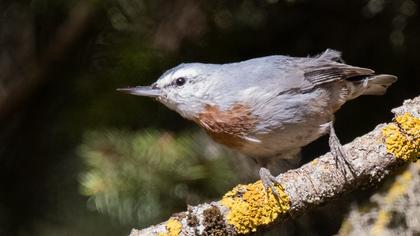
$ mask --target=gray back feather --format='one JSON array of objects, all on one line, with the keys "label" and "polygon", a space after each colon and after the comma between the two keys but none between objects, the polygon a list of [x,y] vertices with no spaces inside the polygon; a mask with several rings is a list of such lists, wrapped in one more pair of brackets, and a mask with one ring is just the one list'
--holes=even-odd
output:
[{"label": "gray back feather", "polygon": [[215,72],[214,76],[223,79],[223,86],[234,88],[242,89],[263,84],[270,86],[261,86],[270,89],[277,89],[281,92],[285,92],[289,90],[307,90],[323,84],[358,76],[372,75],[375,71],[365,68],[352,66],[342,63],[341,53],[334,50],[328,49],[323,53],[314,57],[300,57],[278,56],[272,56],[257,58],[237,63],[233,63],[220,65]]}]

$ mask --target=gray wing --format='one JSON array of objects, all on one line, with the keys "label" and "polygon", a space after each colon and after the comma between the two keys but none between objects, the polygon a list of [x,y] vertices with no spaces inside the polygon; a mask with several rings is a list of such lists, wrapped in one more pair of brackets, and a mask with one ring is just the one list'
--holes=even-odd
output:
[{"label": "gray wing", "polygon": [[323,84],[341,80],[348,79],[354,77],[371,75],[375,72],[373,70],[365,68],[356,67],[344,64],[335,63],[333,64],[324,65],[321,67],[314,68],[308,67],[310,68],[304,68],[304,76],[303,83],[300,88],[304,90],[310,89],[316,86]]},{"label": "gray wing", "polygon": [[336,51],[328,49],[322,54],[314,58],[303,59],[302,62],[297,65],[298,69],[302,71],[303,77],[301,81],[300,89],[307,90],[319,85],[336,81],[348,79],[353,77],[357,77],[371,75],[375,72],[370,69],[358,67],[353,66],[342,63],[342,61],[340,53]]}]

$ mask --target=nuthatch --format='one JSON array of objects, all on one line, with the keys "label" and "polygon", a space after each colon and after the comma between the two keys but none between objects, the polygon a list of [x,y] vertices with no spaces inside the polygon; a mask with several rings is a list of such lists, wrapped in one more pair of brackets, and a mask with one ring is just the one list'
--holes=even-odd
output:
[{"label": "nuthatch", "polygon": [[186,63],[166,71],[153,85],[119,89],[117,90],[140,96],[153,97],[171,109],[176,111],[185,118],[193,121],[203,128],[215,141],[256,159],[262,166],[259,173],[266,190],[277,184],[276,180],[264,166],[274,159],[294,159],[302,147],[310,143],[326,133],[330,134],[329,145],[334,156],[345,158],[345,155],[332,126],[335,112],[347,101],[362,95],[382,95],[390,85],[397,80],[396,76],[383,74],[375,75],[373,70],[344,64],[340,52],[328,48],[325,52],[315,57],[270,56],[252,59],[236,63],[218,64]]}]

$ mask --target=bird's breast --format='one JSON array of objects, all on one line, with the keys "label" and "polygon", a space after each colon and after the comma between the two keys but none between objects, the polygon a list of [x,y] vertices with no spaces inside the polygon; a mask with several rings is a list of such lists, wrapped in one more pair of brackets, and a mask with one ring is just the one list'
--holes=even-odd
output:
[{"label": "bird's breast", "polygon": [[229,108],[223,110],[219,107],[215,105],[205,105],[203,109],[194,120],[198,124],[217,142],[231,148],[238,149],[247,143],[246,136],[255,131],[257,123],[257,117],[252,114],[251,109],[246,105],[237,103]]}]

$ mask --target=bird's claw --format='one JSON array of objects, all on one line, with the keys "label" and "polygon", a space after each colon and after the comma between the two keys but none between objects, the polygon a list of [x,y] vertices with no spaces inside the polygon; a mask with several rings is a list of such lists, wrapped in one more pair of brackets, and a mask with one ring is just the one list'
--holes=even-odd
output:
[{"label": "bird's claw", "polygon": [[330,123],[330,129],[329,144],[332,155],[336,158],[336,161],[338,161],[343,164],[344,164],[349,168],[352,173],[354,169],[351,163],[350,163],[346,153],[337,136],[333,127],[333,125],[334,124]]},{"label": "bird's claw", "polygon": [[263,167],[259,169],[259,172],[260,178],[267,194],[270,190],[274,196],[278,199],[280,199],[280,195],[276,189],[275,186],[280,186],[280,184],[275,177],[271,174],[269,170]]}]

